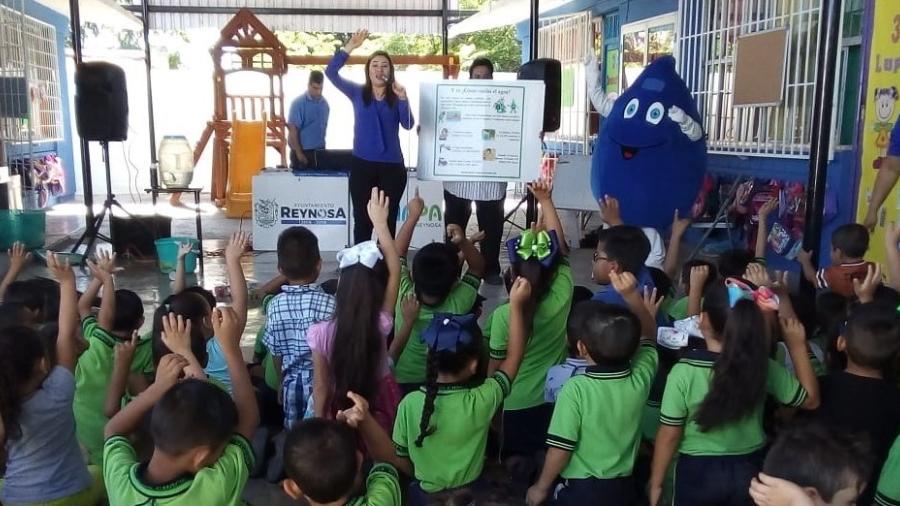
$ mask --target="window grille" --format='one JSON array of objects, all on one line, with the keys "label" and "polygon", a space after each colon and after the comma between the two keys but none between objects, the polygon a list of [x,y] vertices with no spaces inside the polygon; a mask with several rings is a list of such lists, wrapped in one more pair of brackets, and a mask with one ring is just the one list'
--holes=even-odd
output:
[{"label": "window grille", "polygon": [[545,140],[552,150],[562,155],[573,154],[588,154],[590,134],[590,108],[585,79],[584,62],[586,56],[594,51],[595,35],[599,37],[602,24],[597,20],[593,20],[590,12],[582,12],[572,15],[542,19],[539,29],[539,57],[558,59],[562,66],[561,120],[559,131],[545,134]]},{"label": "window grille", "polygon": [[39,21],[24,14],[23,0],[0,0],[0,139],[11,144],[61,140],[63,134],[56,31],[53,26]]},{"label": "window grille", "polygon": [[[703,120],[710,153],[797,158],[808,158],[809,151],[818,48],[818,36],[820,28],[821,0],[679,0],[679,70],[696,100]],[[788,28],[788,36],[785,67],[785,85],[782,103],[772,106],[734,107],[732,100],[735,48],[738,37],[777,28]]]}]

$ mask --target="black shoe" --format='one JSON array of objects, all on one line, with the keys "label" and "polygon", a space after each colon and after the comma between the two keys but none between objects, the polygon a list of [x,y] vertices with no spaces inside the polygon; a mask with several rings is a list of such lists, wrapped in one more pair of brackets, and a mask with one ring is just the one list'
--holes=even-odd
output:
[{"label": "black shoe", "polygon": [[485,277],[485,283],[490,285],[499,286],[503,284],[503,280],[499,273],[493,273],[495,274],[490,274]]}]

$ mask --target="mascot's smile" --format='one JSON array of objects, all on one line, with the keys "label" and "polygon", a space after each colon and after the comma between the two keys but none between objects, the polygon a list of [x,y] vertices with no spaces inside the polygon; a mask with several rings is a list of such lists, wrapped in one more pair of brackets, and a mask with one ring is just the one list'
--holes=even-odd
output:
[{"label": "mascot's smile", "polygon": [[665,140],[649,144],[626,144],[616,139],[610,133],[610,138],[615,144],[619,146],[622,158],[625,160],[630,160],[637,156],[638,152],[642,150],[662,146],[665,142]]}]

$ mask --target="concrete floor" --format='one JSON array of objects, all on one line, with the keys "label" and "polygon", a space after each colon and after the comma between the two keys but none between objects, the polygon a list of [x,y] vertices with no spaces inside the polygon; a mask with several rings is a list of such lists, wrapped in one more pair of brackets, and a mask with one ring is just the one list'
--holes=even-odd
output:
[{"label": "concrete floor", "polygon": [[[204,240],[203,245],[206,256],[204,274],[201,278],[198,273],[189,276],[188,284],[199,284],[211,290],[217,286],[228,285],[223,253],[224,246],[230,234],[241,229],[249,230],[253,227],[248,220],[227,219],[222,211],[205,203],[202,207]],[[133,259],[122,259],[119,264],[126,269],[116,277],[118,287],[132,290],[139,294],[144,302],[149,329],[150,316],[161,301],[171,293],[168,275],[161,274],[154,261],[141,261]],[[47,243],[49,248],[58,251],[66,251],[82,231],[84,208],[80,203],[59,205],[47,214]],[[251,252],[243,255],[242,264],[251,290],[264,284],[275,275],[278,266],[275,252]],[[270,484],[262,480],[250,480],[244,496],[251,504],[276,506],[292,504],[279,485]],[[178,209],[161,203],[158,208],[160,213],[173,216],[173,236],[195,236],[193,209]],[[247,329],[242,340],[245,358],[250,359],[255,335],[265,315],[260,314],[259,298],[251,295]],[[571,258],[576,283],[592,287],[590,278],[591,250],[581,249],[573,251]],[[508,297],[503,287],[484,284],[480,292],[485,296],[485,316]],[[337,264],[334,252],[323,252],[323,267],[320,282],[337,276]],[[146,197],[143,204],[125,204],[128,211],[138,214],[151,214],[153,209]],[[46,275],[46,268],[36,262],[23,273],[23,278]],[[79,290],[85,288],[89,281],[88,273],[76,269]],[[517,233],[510,224],[506,224],[506,237]],[[520,504],[519,498],[510,500],[509,504]],[[517,222],[522,223],[524,219],[520,212]],[[507,264],[506,258],[500,258],[504,268]],[[470,228],[475,227],[474,216]],[[3,269],[7,261],[4,254]]]}]

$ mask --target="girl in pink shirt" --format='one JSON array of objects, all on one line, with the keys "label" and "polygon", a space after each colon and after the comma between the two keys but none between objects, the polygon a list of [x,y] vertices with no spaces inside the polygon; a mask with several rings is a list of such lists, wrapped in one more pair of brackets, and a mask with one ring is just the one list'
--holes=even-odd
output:
[{"label": "girl in pink shirt", "polygon": [[367,207],[378,241],[367,241],[339,252],[340,275],[336,295],[336,308],[333,319],[315,324],[308,329],[307,342],[313,352],[314,381],[313,394],[314,413],[316,417],[333,418],[338,411],[351,408],[353,404],[347,397],[347,392],[352,391],[366,398],[372,408],[372,414],[385,429],[391,430],[401,395],[391,371],[387,348],[387,338],[393,326],[393,313],[399,291],[400,273],[400,260],[388,227],[388,198],[378,188],[374,188]]}]

